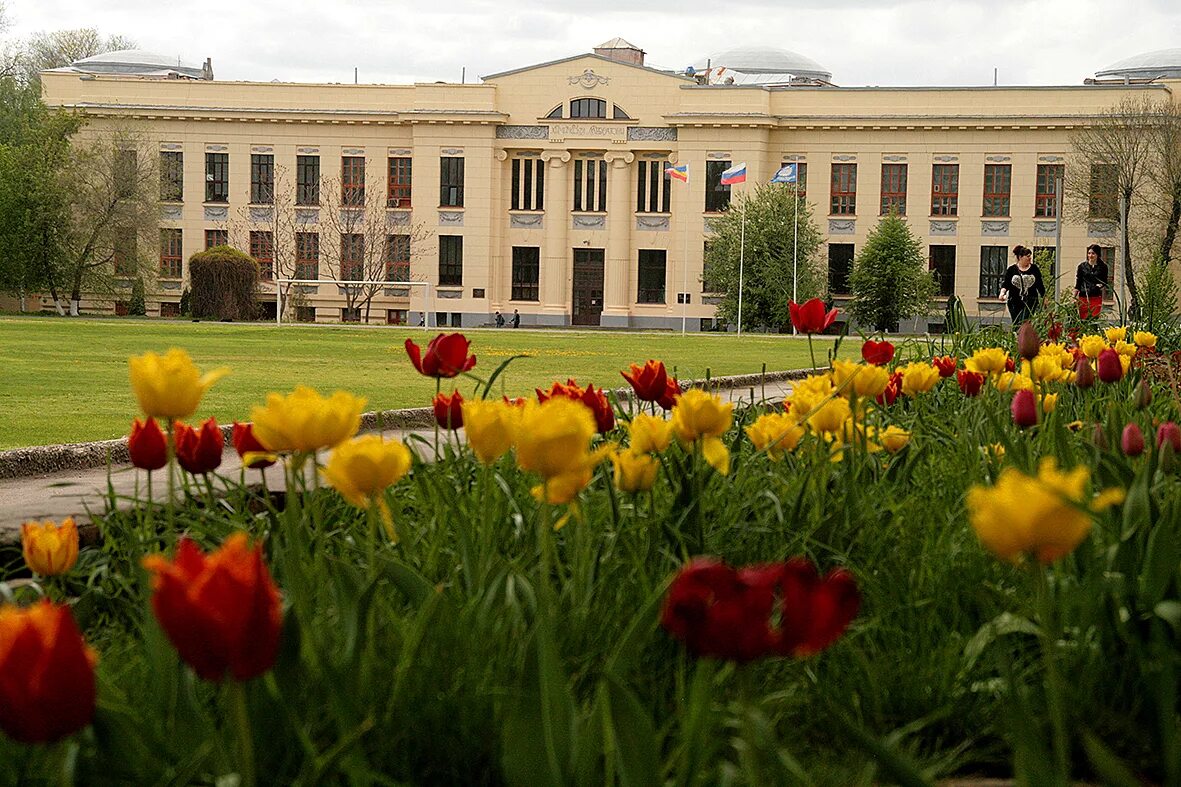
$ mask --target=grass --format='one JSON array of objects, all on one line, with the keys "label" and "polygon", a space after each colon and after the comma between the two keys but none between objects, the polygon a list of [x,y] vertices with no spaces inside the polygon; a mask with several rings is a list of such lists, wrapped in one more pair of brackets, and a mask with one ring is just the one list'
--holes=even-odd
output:
[{"label": "grass", "polygon": [[[262,402],[268,391],[288,391],[300,383],[325,391],[342,388],[367,397],[371,410],[427,405],[435,391],[434,382],[416,374],[402,347],[406,337],[424,345],[436,332],[424,329],[249,325],[131,320],[66,320],[58,318],[4,317],[0,321],[0,431],[0,449],[116,438],[125,434],[137,409],[127,381],[127,356],[179,346],[187,349],[203,370],[226,365],[234,372],[215,386],[204,399],[197,418],[216,417],[220,423],[248,419],[251,405]],[[529,395],[534,389],[566,377],[608,388],[624,385],[618,370],[650,358],[661,359],[683,379],[725,375],[798,368],[810,365],[807,340],[784,336],[711,334],[682,336],[678,334],[487,329],[467,331],[479,362],[473,372],[486,379],[502,361],[519,354],[530,356],[515,360],[504,380],[505,395]],[[833,339],[816,339],[817,357],[822,364]],[[844,354],[857,352],[852,341],[841,348]],[[474,383],[464,379],[458,387],[466,393]]]}]

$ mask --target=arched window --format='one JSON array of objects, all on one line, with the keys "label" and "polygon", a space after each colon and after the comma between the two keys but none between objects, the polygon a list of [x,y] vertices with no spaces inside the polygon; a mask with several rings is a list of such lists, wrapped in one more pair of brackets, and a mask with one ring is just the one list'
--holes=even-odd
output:
[{"label": "arched window", "polygon": [[605,119],[607,116],[606,111],[607,103],[604,99],[587,98],[571,99],[570,106],[570,118],[592,118]]},{"label": "arched window", "polygon": [[548,119],[562,119],[563,115],[563,110],[564,106],[562,104],[558,104],[546,117]]},{"label": "arched window", "polygon": [[632,119],[630,115],[618,105],[613,105],[613,119],[618,120],[630,120]]}]

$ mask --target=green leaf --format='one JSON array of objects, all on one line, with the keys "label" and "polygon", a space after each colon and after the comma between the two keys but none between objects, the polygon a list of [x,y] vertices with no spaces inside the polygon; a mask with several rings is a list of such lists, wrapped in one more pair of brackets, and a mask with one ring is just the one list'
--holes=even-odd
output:
[{"label": "green leaf", "polygon": [[851,720],[840,709],[830,708],[831,716],[858,747],[873,756],[879,766],[894,782],[905,787],[931,787],[932,783],[925,777],[920,769],[909,758],[882,742]]},{"label": "green leaf", "polygon": [[607,722],[610,726],[616,752],[619,780],[622,787],[657,787],[661,784],[660,771],[659,744],[655,728],[649,715],[634,693],[609,673],[605,678],[603,687],[608,700]]},{"label": "green leaf", "polygon": [[517,354],[506,359],[497,367],[489,378],[482,392],[481,399],[487,399],[497,378],[501,375],[512,361],[521,358],[532,357],[527,354]]},{"label": "green leaf", "polygon": [[669,583],[665,581],[654,589],[631,620],[608,658],[603,671],[620,679],[624,678],[636,665],[644,647],[657,627],[659,611]]},{"label": "green leaf", "polygon": [[1143,469],[1136,477],[1128,490],[1123,509],[1123,527],[1120,540],[1126,541],[1132,537],[1142,526],[1146,526],[1151,520],[1151,508],[1148,484],[1149,478],[1147,469]]},{"label": "green leaf", "polygon": [[1172,581],[1176,577],[1181,559],[1181,547],[1172,533],[1163,523],[1158,523],[1152,529],[1149,535],[1144,560],[1143,568],[1139,577],[1140,594],[1145,606],[1154,606],[1163,599]]},{"label": "green leaf", "polygon": [[1032,635],[1037,635],[1040,630],[1037,625],[1028,619],[1005,611],[981,627],[965,645],[963,653],[965,670],[971,669],[987,647],[998,638],[1010,634],[1018,633]]},{"label": "green leaf", "polygon": [[1093,734],[1088,731],[1083,733],[1083,745],[1089,761],[1104,784],[1110,787],[1139,787],[1143,784],[1123,762]]}]

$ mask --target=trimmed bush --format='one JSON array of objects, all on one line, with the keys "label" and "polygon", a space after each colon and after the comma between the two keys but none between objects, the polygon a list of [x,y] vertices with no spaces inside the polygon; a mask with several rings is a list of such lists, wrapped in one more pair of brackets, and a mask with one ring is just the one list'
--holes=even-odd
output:
[{"label": "trimmed bush", "polygon": [[259,268],[257,262],[246,254],[229,246],[218,246],[193,255],[189,261],[191,291],[190,304],[193,318],[228,320],[252,320],[257,316],[256,294],[259,277]]}]

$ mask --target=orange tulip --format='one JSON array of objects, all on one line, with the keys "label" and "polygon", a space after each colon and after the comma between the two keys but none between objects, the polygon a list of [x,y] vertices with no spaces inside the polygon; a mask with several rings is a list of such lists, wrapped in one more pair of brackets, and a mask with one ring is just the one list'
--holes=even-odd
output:
[{"label": "orange tulip", "polygon": [[74,519],[69,517],[58,524],[52,520],[41,522],[32,521],[22,524],[21,532],[22,550],[26,565],[35,573],[41,576],[53,576],[67,573],[77,562],[79,547],[79,536]]}]

